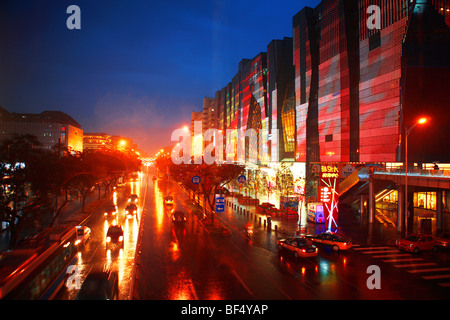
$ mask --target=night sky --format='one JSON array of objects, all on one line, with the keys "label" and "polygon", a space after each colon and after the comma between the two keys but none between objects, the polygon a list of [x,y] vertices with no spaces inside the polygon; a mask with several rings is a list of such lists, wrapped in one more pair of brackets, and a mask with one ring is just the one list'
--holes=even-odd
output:
[{"label": "night sky", "polygon": [[[0,106],[11,112],[39,113],[46,110],[60,110],[70,115],[81,124],[84,132],[103,132],[132,138],[138,147],[151,155],[161,147],[171,144],[170,135],[174,129],[190,124],[191,112],[201,110],[203,97],[211,97],[228,83],[237,72],[239,60],[252,57],[265,50],[271,40],[292,37],[292,17],[305,6],[315,7],[320,0],[258,0],[176,1],[112,0],[106,1],[84,0],[0,0]],[[65,10],[73,3],[81,8],[81,30],[69,30],[65,24],[70,15]]]}]

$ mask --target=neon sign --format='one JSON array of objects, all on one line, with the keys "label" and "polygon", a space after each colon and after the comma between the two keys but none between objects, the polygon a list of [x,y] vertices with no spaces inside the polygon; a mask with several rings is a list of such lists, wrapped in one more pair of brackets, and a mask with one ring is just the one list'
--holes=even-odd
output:
[{"label": "neon sign", "polygon": [[318,189],[318,197],[321,202],[323,202],[324,206],[325,221],[327,225],[327,229],[329,232],[333,228],[337,228],[338,209],[339,189],[338,191],[339,183],[339,168],[338,164],[326,164],[320,166],[321,170],[320,175],[320,181]]}]

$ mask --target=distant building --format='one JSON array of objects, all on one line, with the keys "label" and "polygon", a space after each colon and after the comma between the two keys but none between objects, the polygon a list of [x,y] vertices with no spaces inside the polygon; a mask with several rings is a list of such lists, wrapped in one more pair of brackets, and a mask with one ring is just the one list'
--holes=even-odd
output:
[{"label": "distant building", "polygon": [[218,111],[215,107],[214,102],[214,98],[210,98],[206,97],[203,100],[202,121],[203,132],[204,132],[209,129],[217,129],[218,127]]},{"label": "distant building", "polygon": [[96,150],[100,150],[111,149],[112,147],[111,137],[109,134],[105,133],[85,133],[83,139],[83,149],[85,150],[89,149]]},{"label": "distant building", "polygon": [[114,135],[115,136],[111,136],[111,142],[112,148],[123,152],[128,151],[133,151],[137,150],[137,145],[132,142],[134,141],[130,138]]},{"label": "distant building", "polygon": [[21,113],[9,112],[5,109],[0,107],[0,142],[12,138],[16,135],[21,135],[30,134],[36,136],[44,149],[50,150],[60,142],[62,146],[70,151],[83,151],[83,131],[80,124],[73,119],[72,117],[61,111],[45,111],[38,114],[28,113]]}]

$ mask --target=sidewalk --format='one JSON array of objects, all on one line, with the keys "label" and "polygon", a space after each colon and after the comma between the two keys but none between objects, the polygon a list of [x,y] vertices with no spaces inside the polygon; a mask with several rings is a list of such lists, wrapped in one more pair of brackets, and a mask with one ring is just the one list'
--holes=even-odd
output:
[{"label": "sidewalk", "polygon": [[[376,220],[372,224],[366,223],[361,224],[353,212],[349,208],[341,207],[338,217],[338,223],[339,225],[338,232],[347,237],[351,238],[354,244],[374,246],[394,246],[401,236],[396,227]],[[267,214],[261,214],[256,212],[256,205],[249,205],[239,204],[237,198],[231,197],[226,197],[226,207],[233,210],[234,214],[243,215],[251,221],[258,223],[261,221],[261,225],[267,228]],[[293,237],[298,229],[298,219],[286,219],[271,217],[272,224],[271,231],[276,233],[283,234],[287,237]],[[327,231],[325,224],[316,224],[309,222],[305,222],[307,217],[301,217],[302,222],[302,234],[316,234]]]}]

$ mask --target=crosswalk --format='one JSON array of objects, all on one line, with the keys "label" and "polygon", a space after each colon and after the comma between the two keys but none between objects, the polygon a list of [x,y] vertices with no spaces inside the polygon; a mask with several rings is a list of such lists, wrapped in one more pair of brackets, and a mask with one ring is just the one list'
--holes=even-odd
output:
[{"label": "crosswalk", "polygon": [[373,258],[377,258],[386,263],[391,263],[396,268],[402,269],[411,274],[417,275],[426,280],[432,280],[437,281],[437,285],[446,288],[450,288],[450,268],[441,266],[434,262],[429,262],[424,259],[402,251],[393,247],[386,246],[372,247],[363,247],[357,244],[354,244],[352,249],[366,255],[369,255]]}]

